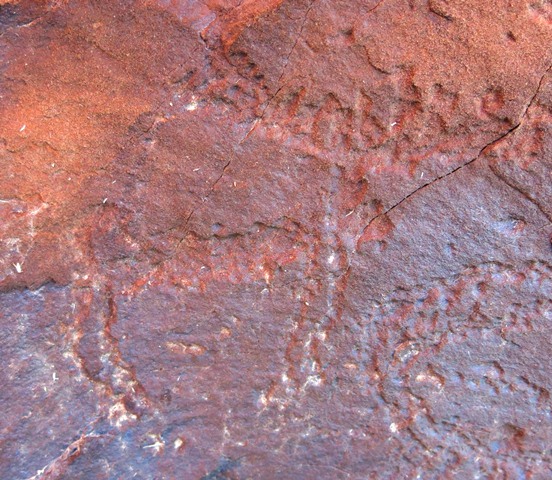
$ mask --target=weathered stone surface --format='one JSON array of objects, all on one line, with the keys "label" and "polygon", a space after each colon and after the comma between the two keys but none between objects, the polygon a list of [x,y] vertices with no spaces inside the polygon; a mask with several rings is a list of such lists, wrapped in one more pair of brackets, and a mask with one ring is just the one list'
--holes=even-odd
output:
[{"label": "weathered stone surface", "polygon": [[0,352],[3,360],[0,431],[0,478],[13,479],[115,479],[470,478],[551,478],[552,298],[552,140],[552,3],[548,0],[171,0],[113,0],[94,2],[59,0],[0,0]]}]

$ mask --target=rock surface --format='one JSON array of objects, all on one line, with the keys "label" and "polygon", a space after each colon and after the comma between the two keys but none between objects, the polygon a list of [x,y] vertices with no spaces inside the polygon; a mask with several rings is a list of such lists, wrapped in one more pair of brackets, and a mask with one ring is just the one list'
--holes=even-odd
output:
[{"label": "rock surface", "polygon": [[546,0],[155,0],[0,0],[0,348],[1,360],[0,477],[4,479],[434,479],[449,478],[548,479],[552,477],[552,257],[552,1]]}]

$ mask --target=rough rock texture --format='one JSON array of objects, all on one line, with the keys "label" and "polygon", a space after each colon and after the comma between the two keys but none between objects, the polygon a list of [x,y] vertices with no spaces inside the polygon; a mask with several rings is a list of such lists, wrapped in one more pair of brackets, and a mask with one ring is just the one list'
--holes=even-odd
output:
[{"label": "rough rock texture", "polygon": [[0,479],[439,479],[443,478],[552,479],[552,246],[552,1],[539,0],[0,0],[0,405]]}]

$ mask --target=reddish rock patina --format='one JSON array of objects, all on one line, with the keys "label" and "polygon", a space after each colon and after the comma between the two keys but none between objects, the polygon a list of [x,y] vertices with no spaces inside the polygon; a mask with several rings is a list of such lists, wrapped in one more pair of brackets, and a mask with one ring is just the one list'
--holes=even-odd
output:
[{"label": "reddish rock patina", "polygon": [[1,368],[0,477],[7,479],[332,479],[551,478],[552,400],[552,181],[552,2],[548,0],[132,0],[0,0],[0,338]]}]

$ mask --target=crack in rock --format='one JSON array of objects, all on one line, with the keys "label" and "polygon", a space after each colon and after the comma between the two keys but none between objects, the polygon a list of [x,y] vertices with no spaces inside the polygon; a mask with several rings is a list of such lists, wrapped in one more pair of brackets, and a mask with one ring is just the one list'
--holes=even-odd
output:
[{"label": "crack in rock", "polygon": [[[377,220],[387,215],[400,206],[412,197],[421,191],[450,176],[467,167],[475,162],[484,155],[487,150],[495,146],[519,129],[523,122],[529,110],[532,106],[542,86],[545,77],[552,68],[552,63],[545,71],[540,78],[535,92],[527,104],[522,113],[519,120],[515,125],[495,139],[483,146],[475,157],[450,171],[438,176],[417,188],[387,209],[383,212],[373,217],[363,229],[357,238],[360,239],[369,227]],[[543,211],[539,206],[539,210]],[[550,219],[544,212],[543,213]]]},{"label": "crack in rock", "polygon": [[[317,0],[313,0],[307,8],[301,25],[294,43],[288,54],[286,56],[285,62],[276,84],[279,85],[284,76],[290,62],[289,61],[299,42],[302,38],[304,28],[306,24],[309,14]],[[266,104],[261,113],[260,117],[253,121],[253,125],[243,138],[239,143],[241,144],[246,141],[256,128],[263,121],[266,112],[272,102],[276,97],[280,91],[284,88],[285,84],[278,87],[275,92],[266,102]]]}]

